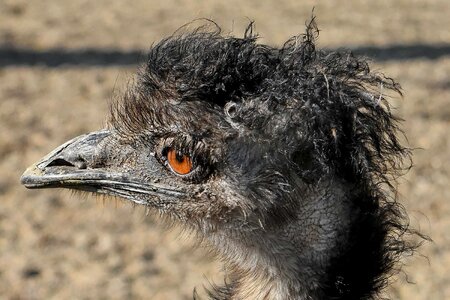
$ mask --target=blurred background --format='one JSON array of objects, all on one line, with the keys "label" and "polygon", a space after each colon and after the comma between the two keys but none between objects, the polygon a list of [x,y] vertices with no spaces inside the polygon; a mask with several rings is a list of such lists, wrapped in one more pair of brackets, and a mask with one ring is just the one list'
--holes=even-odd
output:
[{"label": "blurred background", "polygon": [[400,182],[399,194],[410,215],[412,224],[434,240],[422,247],[419,254],[405,261],[404,273],[400,273],[387,293],[394,299],[450,299],[450,194],[450,16],[450,2],[445,0],[349,1],[203,1],[182,0],[146,1],[30,0],[0,0],[0,299],[191,299],[193,287],[201,289],[207,278],[220,283],[222,276],[220,266],[201,249],[193,250],[189,238],[179,238],[178,230],[167,230],[152,216],[147,216],[144,209],[115,202],[102,201],[59,190],[29,191],[20,185],[19,178],[26,167],[69,138],[104,126],[108,109],[108,101],[122,92],[135,72],[142,55],[151,45],[191,20],[202,17],[214,19],[222,28],[224,33],[242,36],[249,20],[254,20],[262,43],[279,46],[290,37],[303,32],[313,7],[320,30],[319,47],[334,49],[344,47],[371,58],[374,70],[381,71],[398,80],[404,88],[404,99],[393,99],[398,113],[405,119],[404,126],[410,146],[417,148],[414,154],[414,167]]}]

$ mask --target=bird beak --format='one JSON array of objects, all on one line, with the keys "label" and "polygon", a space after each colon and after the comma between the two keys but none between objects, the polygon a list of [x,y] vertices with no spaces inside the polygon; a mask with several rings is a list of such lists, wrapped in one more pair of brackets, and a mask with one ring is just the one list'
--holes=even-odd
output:
[{"label": "bird beak", "polygon": [[[112,132],[108,130],[102,130],[77,137],[58,147],[38,162],[29,167],[21,177],[21,183],[26,187],[31,189],[44,188],[67,188],[123,197],[139,204],[149,204],[151,198],[170,197],[168,198],[180,197],[184,195],[183,191],[158,183],[165,175],[156,159],[147,157],[143,163],[151,175],[144,182],[134,173],[132,168],[125,168],[121,164],[136,151],[130,146],[122,146],[119,155],[117,147],[113,142]],[[124,168],[126,172],[121,172]]]},{"label": "bird beak", "polygon": [[[106,130],[79,136],[69,141],[58,147],[36,163],[29,167],[21,177],[21,183],[28,188],[41,188],[68,187],[75,188],[77,187],[86,188],[86,180],[91,181],[106,180],[112,175],[105,172],[100,168],[92,168],[96,155],[98,155],[101,142],[111,133]],[[91,168],[88,169],[89,164]]]},{"label": "bird beak", "polygon": [[31,189],[36,188],[65,187],[69,186],[74,187],[85,184],[85,180],[107,179],[108,175],[100,169],[87,169],[88,163],[93,161],[96,150],[101,142],[109,135],[109,131],[100,131],[77,137],[63,144],[48,154],[38,162],[29,167],[22,176],[21,180],[22,184]]}]

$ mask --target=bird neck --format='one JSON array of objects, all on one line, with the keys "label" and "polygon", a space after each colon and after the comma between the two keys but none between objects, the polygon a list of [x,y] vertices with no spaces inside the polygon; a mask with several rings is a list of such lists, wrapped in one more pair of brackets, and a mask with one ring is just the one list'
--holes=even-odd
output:
[{"label": "bird neck", "polygon": [[[267,234],[263,237],[258,238],[240,237],[233,241],[228,238],[227,246],[220,249],[227,249],[221,253],[225,265],[227,285],[213,291],[214,299],[312,299],[320,299],[321,297],[311,297],[312,294],[317,294],[318,283],[323,272],[318,270],[324,267],[311,262],[312,258],[299,253],[301,246],[296,246],[292,238],[279,231],[279,233]],[[218,237],[219,240],[224,240]]]},{"label": "bird neck", "polygon": [[232,281],[230,293],[228,299],[273,299],[277,300],[288,299],[307,299],[307,293],[296,291],[289,283],[285,281],[279,276],[271,275],[262,273],[248,274],[242,274],[242,271],[238,271],[238,274],[234,274],[235,278],[231,279]]},{"label": "bird neck", "polygon": [[[257,229],[257,221],[250,230],[219,231],[207,237],[225,262],[226,275],[228,283],[226,287],[217,290],[212,299],[323,299],[329,297],[337,299],[359,299],[373,293],[374,278],[384,271],[380,266],[383,252],[380,251],[384,233],[371,219],[373,214],[360,214],[358,209],[354,207],[355,200],[350,198],[347,189],[334,181],[327,190],[313,191],[309,194],[298,195],[301,206],[295,217],[274,226],[266,226]],[[363,202],[363,195],[357,195],[356,203]],[[357,220],[362,216],[364,221]],[[372,231],[374,235],[366,235]]]}]

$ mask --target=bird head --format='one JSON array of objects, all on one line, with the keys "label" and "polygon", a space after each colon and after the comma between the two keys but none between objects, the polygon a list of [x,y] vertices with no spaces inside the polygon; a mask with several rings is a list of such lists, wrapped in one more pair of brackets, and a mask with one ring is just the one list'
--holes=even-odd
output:
[{"label": "bird head", "polygon": [[[396,138],[397,126],[386,99],[386,91],[399,91],[399,87],[393,80],[371,72],[366,61],[345,52],[326,52],[315,48],[316,27],[313,21],[308,27],[306,34],[291,38],[281,49],[258,44],[251,25],[243,38],[223,37],[220,32],[201,29],[186,33],[180,33],[163,40],[150,49],[146,62],[125,94],[112,104],[108,128],[77,137],[59,147],[28,169],[21,178],[27,188],[67,188],[114,196],[151,208],[208,238],[238,269],[251,270],[250,261],[255,265],[264,265],[267,272],[283,269],[291,283],[297,275],[310,285],[305,290],[325,287],[326,291],[316,295],[349,295],[351,288],[362,295],[377,289],[403,241],[388,239],[388,234],[394,230],[402,230],[396,205],[385,205],[387,196],[379,183],[391,184],[390,173],[399,169],[399,162],[409,154]],[[326,283],[319,283],[324,276],[328,278]],[[236,255],[238,249],[248,253]]]}]

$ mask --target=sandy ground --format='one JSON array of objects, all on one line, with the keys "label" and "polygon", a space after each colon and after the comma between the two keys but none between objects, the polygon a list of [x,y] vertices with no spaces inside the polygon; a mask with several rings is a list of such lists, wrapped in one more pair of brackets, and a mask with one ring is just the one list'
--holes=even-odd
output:
[{"label": "sandy ground", "polygon": [[[27,166],[67,139],[79,134],[103,127],[107,112],[107,101],[121,92],[136,69],[135,65],[95,64],[48,66],[48,64],[29,66],[18,57],[4,56],[0,71],[0,299],[191,299],[193,286],[200,288],[207,283],[205,277],[221,282],[221,268],[202,249],[193,250],[189,238],[180,238],[176,230],[166,231],[155,217],[147,216],[144,210],[115,202],[104,202],[62,191],[28,191],[19,184],[19,177]],[[420,248],[420,254],[406,260],[405,274],[400,274],[388,293],[394,299],[450,299],[450,200],[450,133],[450,50],[436,57],[431,54],[435,45],[450,45],[450,5],[447,0],[350,1],[210,1],[203,3],[191,0],[139,1],[57,1],[19,1],[1,0],[0,5],[0,50],[16,48],[45,52],[50,49],[115,49],[119,51],[144,50],[185,23],[200,17],[212,18],[222,25],[224,32],[241,35],[249,19],[255,20],[262,42],[280,46],[289,36],[303,32],[305,20],[309,17],[313,6],[321,29],[320,47],[370,46],[375,47],[430,45],[429,51],[423,55],[374,62],[374,67],[397,79],[404,88],[404,100],[393,100],[405,121],[404,126],[411,146],[418,148],[414,157],[415,166],[401,182],[400,195],[411,216],[411,223],[434,240]]]}]

